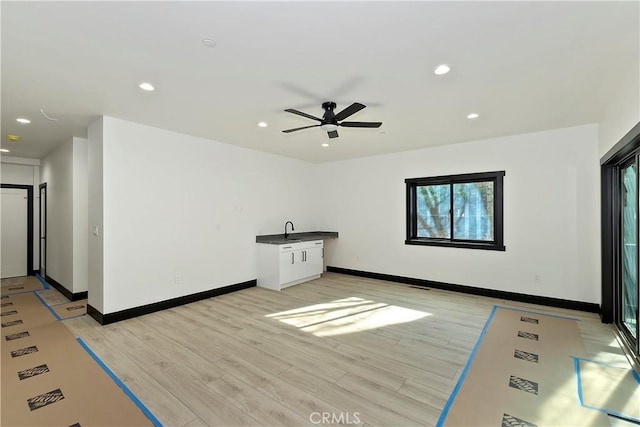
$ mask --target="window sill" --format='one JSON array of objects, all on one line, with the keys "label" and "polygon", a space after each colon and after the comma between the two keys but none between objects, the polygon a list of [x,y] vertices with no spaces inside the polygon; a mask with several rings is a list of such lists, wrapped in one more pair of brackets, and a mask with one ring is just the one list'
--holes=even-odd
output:
[{"label": "window sill", "polygon": [[469,242],[459,241],[437,240],[425,239],[413,239],[409,240],[405,240],[405,244],[410,245],[436,246],[457,248],[476,249],[484,250],[505,251],[507,248],[503,245],[492,243]]}]

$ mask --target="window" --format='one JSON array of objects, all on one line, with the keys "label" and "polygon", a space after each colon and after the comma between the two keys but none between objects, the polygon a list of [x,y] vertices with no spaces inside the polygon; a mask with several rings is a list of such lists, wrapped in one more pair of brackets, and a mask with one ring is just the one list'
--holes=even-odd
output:
[{"label": "window", "polygon": [[504,251],[503,236],[503,205],[502,194],[504,171],[421,178],[406,179],[407,215],[407,231],[406,244],[443,246]]}]

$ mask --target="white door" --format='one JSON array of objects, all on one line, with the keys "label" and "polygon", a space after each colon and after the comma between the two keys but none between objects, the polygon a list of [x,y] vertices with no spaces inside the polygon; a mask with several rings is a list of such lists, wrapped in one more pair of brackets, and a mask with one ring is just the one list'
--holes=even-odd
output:
[{"label": "white door", "polygon": [[1,207],[0,230],[1,249],[0,256],[1,260],[0,271],[1,278],[27,276],[27,271],[28,201],[28,194],[26,189],[16,189],[2,188],[0,203]]}]

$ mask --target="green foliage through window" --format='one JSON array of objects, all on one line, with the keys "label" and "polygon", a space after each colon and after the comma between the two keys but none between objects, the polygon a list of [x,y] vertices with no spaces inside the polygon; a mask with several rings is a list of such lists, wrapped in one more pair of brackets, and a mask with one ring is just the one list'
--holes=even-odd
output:
[{"label": "green foliage through window", "polygon": [[500,250],[504,250],[502,239],[502,184],[504,172],[485,173],[410,179],[405,180],[407,187],[407,244],[428,244],[442,246],[457,246]]}]

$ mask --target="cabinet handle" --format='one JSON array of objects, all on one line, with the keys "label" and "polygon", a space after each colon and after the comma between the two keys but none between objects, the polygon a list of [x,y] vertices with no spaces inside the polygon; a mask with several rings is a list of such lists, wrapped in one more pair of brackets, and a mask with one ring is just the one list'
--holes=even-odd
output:
[{"label": "cabinet handle", "polygon": [[306,251],[303,251],[303,262],[306,262]]},{"label": "cabinet handle", "polygon": [[324,258],[324,246],[322,249],[322,258]]},{"label": "cabinet handle", "polygon": [[320,245],[324,243],[322,242],[319,242],[315,243],[315,245]]},{"label": "cabinet handle", "polygon": [[291,256],[291,264],[294,264],[294,254],[292,251]]},{"label": "cabinet handle", "polygon": [[291,249],[291,246],[285,246],[281,249]]}]

